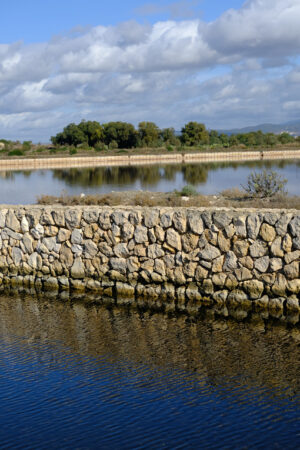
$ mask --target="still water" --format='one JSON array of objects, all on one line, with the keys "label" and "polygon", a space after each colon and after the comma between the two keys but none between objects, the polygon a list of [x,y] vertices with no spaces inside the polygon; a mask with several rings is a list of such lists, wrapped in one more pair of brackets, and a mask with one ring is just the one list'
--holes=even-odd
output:
[{"label": "still water", "polygon": [[175,189],[180,190],[187,184],[193,185],[201,194],[215,194],[229,188],[236,187],[240,188],[242,184],[246,184],[247,178],[252,171],[259,171],[266,168],[274,170],[289,181],[286,187],[290,195],[299,195],[300,175],[300,160],[265,161],[220,163],[198,163],[179,165],[134,166],[47,170],[23,171],[0,171],[0,204],[25,204],[35,203],[38,196],[44,194],[58,196],[64,192],[70,195],[104,193],[112,191],[141,190],[164,192],[170,192]]},{"label": "still water", "polygon": [[248,323],[222,319],[194,319],[183,316],[167,316],[161,313],[142,312],[114,307],[110,309],[91,303],[53,299],[0,295],[0,435],[2,448],[183,448],[300,448],[299,418],[300,406],[300,365],[299,360],[300,328],[255,319]]}]

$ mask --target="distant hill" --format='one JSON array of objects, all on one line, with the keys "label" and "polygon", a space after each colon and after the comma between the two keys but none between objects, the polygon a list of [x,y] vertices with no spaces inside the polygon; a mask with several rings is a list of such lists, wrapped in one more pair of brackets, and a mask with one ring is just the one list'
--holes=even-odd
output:
[{"label": "distant hill", "polygon": [[282,124],[272,124],[266,123],[242,128],[238,128],[229,130],[218,130],[219,133],[224,133],[230,135],[232,134],[247,133],[254,131],[258,131],[260,130],[264,133],[269,133],[271,132],[276,134],[280,134],[283,132],[287,132],[292,135],[296,136],[300,136],[300,121],[292,121],[294,122],[289,122]]}]

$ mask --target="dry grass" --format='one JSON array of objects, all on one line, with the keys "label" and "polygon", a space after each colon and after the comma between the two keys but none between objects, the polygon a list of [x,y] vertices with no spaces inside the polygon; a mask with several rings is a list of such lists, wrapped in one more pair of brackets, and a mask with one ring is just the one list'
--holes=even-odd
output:
[{"label": "dry grass", "polygon": [[184,197],[175,192],[167,193],[140,191],[118,192],[113,192],[106,194],[76,196],[62,195],[58,197],[43,195],[37,198],[37,203],[43,205],[59,204],[67,206],[78,205],[83,205],[116,206],[120,205],[127,206],[137,206],[150,207],[159,206],[182,207],[204,207],[208,206],[239,208],[295,209],[300,210],[300,197],[296,196],[291,197],[282,195],[273,197],[269,199],[252,198],[245,193],[236,188],[221,192],[219,195],[210,195],[206,196],[199,194],[188,197]]}]

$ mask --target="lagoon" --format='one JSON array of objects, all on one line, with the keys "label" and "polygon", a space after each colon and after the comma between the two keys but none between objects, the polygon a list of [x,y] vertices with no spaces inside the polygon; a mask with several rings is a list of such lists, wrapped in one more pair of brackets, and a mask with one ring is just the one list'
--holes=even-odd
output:
[{"label": "lagoon", "polygon": [[0,171],[0,204],[27,204],[36,203],[37,197],[44,194],[58,196],[64,193],[70,195],[106,193],[116,191],[140,190],[162,192],[169,192],[175,189],[180,190],[187,184],[193,185],[200,194],[217,194],[223,190],[235,187],[241,187],[241,184],[245,184],[248,176],[252,171],[260,171],[264,169],[272,169],[288,180],[287,189],[290,195],[299,195],[300,175],[300,159],[294,160],[285,160],[209,163],[178,164],[161,165],[82,168],[22,171]]}]

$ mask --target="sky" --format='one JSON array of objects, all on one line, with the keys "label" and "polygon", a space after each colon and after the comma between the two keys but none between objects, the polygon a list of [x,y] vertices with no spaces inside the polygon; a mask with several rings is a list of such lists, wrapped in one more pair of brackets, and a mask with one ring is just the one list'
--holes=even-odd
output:
[{"label": "sky", "polygon": [[279,123],[300,119],[300,0],[183,0],[174,2],[166,0],[148,2],[133,0],[11,0],[0,4],[0,138],[45,142],[71,122],[78,123],[82,120],[96,120],[102,123],[119,120],[132,123],[137,126],[140,121],[154,121],[160,128],[171,126],[178,130],[190,120],[205,123],[208,128],[226,129],[266,123]]}]

